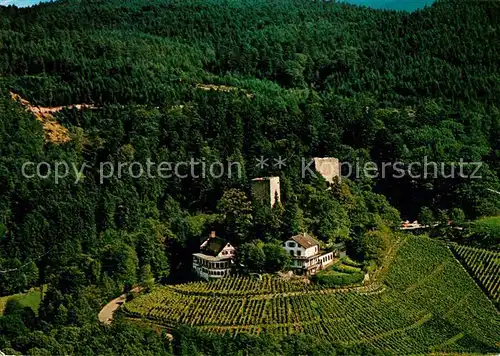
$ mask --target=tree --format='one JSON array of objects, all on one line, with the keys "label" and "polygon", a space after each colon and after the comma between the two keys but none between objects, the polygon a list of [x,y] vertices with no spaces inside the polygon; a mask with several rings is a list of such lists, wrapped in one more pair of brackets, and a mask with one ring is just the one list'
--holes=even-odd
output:
[{"label": "tree", "polygon": [[283,221],[283,232],[286,238],[287,237],[293,236],[299,233],[305,229],[304,224],[303,212],[296,201],[291,201],[284,204]]},{"label": "tree", "polygon": [[103,271],[114,279],[124,284],[129,287],[133,285],[136,281],[137,270],[138,266],[138,260],[135,252],[133,248],[123,243],[115,243],[115,244],[106,246],[102,255],[101,259]]},{"label": "tree", "polygon": [[250,243],[245,243],[239,246],[237,253],[237,257],[239,262],[246,267],[249,271],[256,272],[260,272],[264,269],[266,260],[266,256],[261,245],[255,241]]},{"label": "tree", "polygon": [[337,201],[332,194],[327,194],[323,189],[319,189],[311,185],[303,185],[301,193],[301,197],[303,201],[304,208],[303,209],[307,214],[305,219],[308,224],[308,230],[310,231],[322,241],[327,242],[334,242],[339,240],[344,241],[349,240],[350,222],[346,208]]},{"label": "tree", "polygon": [[421,208],[418,218],[418,222],[419,221],[421,225],[427,226],[431,226],[435,221],[435,219],[433,211],[429,208],[425,206]]},{"label": "tree", "polygon": [[477,220],[470,224],[470,228],[471,232],[468,242],[475,246],[483,248],[496,250],[500,250],[500,217],[488,217]]},{"label": "tree", "polygon": [[375,260],[379,265],[385,256],[387,250],[392,243],[393,236],[391,232],[388,228],[378,226],[381,228],[378,230],[372,230],[367,232],[363,234],[361,241],[361,248],[363,257],[365,261]]},{"label": "tree", "polygon": [[139,280],[142,284],[148,288],[151,288],[154,284],[154,277],[151,271],[151,266],[148,264],[144,264],[140,269],[139,276]]},{"label": "tree", "polygon": [[453,208],[451,212],[450,217],[453,223],[459,225],[464,223],[465,221],[465,214],[463,210],[459,208]]},{"label": "tree", "polygon": [[4,224],[0,223],[0,240],[4,238],[7,232],[7,230]]},{"label": "tree", "polygon": [[265,255],[265,270],[270,273],[277,272],[282,270],[289,266],[291,260],[290,255],[286,251],[281,245],[279,241],[274,241],[266,244],[262,248]]},{"label": "tree", "polygon": [[32,260],[29,264],[24,267],[24,273],[26,277],[26,284],[27,282],[26,288],[28,288],[35,285],[38,281],[39,277],[39,271],[36,265]]},{"label": "tree", "polygon": [[234,244],[238,245],[246,241],[248,237],[252,223],[252,210],[251,203],[248,199],[245,193],[237,189],[230,189],[223,194],[217,205],[217,209],[222,218],[222,223],[226,233],[227,238]]}]

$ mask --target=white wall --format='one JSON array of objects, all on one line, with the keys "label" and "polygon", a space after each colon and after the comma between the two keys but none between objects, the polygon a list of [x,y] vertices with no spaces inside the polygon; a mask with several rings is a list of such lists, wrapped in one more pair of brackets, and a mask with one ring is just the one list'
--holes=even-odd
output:
[{"label": "white wall", "polygon": [[313,256],[319,252],[319,246],[316,245],[316,246],[311,247],[305,250],[305,256],[308,257]]},{"label": "white wall", "polygon": [[232,245],[228,243],[221,251],[217,256],[219,258],[231,256],[234,257],[236,252],[235,252],[236,250]]},{"label": "white wall", "polygon": [[211,278],[222,278],[231,274],[231,266],[230,259],[218,261],[207,261],[200,258],[196,256],[193,256],[193,268],[197,275],[207,280]]},{"label": "white wall", "polygon": [[336,176],[340,182],[341,176],[339,160],[336,158],[331,157],[319,158],[314,158],[315,168],[317,172],[321,174],[328,183],[332,184]]},{"label": "white wall", "polygon": [[[307,268],[313,266],[321,266],[324,268],[334,262],[335,259],[334,252],[329,252],[327,253],[322,255],[314,258],[310,260],[306,260],[294,259],[292,263],[292,267],[301,268]],[[293,250],[293,248],[288,248],[287,246],[287,251]],[[315,255],[316,253],[312,254]]]},{"label": "white wall", "polygon": [[292,240],[287,240],[284,245],[284,249],[292,256],[299,256],[299,252],[300,252],[300,256],[306,256],[306,252],[304,248],[303,248],[294,241]]},{"label": "white wall", "polygon": [[231,271],[230,269],[222,270],[208,270],[201,267],[195,267],[194,269],[198,276],[202,278],[207,280],[211,278],[223,278],[230,275]]},{"label": "white wall", "polygon": [[[305,257],[310,257],[316,255],[319,251],[319,246],[314,246],[307,249],[305,249],[299,245],[293,240],[287,240],[284,245],[284,248],[290,255],[292,250],[293,252],[293,256],[299,256],[299,252],[300,252],[300,256]],[[293,246],[292,248],[290,245],[291,243]]]}]

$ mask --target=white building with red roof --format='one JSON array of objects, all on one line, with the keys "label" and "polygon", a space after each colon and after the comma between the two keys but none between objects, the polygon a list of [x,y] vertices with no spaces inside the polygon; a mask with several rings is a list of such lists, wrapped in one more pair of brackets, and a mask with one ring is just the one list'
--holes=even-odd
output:
[{"label": "white building with red roof", "polygon": [[307,275],[315,274],[315,273],[333,263],[335,258],[335,253],[333,252],[322,253],[319,242],[309,235],[304,233],[292,237],[284,242],[284,248],[290,255],[292,259],[292,263],[291,267]]}]

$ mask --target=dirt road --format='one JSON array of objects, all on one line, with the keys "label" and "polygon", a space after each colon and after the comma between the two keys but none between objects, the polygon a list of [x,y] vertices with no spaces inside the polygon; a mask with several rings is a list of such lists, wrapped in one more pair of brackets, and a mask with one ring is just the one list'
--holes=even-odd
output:
[{"label": "dirt road", "polygon": [[[111,323],[113,318],[113,314],[121,305],[125,303],[127,293],[125,293],[111,301],[104,306],[99,313],[98,317],[99,321],[107,325]],[[131,292],[138,293],[142,290],[142,287],[136,287],[131,290]]]}]

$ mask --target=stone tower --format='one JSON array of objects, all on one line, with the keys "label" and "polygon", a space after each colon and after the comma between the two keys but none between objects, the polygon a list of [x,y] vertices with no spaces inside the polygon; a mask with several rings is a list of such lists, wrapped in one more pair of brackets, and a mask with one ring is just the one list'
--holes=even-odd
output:
[{"label": "stone tower", "polygon": [[280,203],[280,181],[279,177],[263,177],[261,178],[256,178],[252,180],[252,194],[253,198],[260,201],[264,204],[269,204],[272,208],[276,202]]},{"label": "stone tower", "polygon": [[316,157],[313,158],[315,166],[315,170],[322,175],[325,180],[330,184],[334,183],[333,182],[335,177],[338,177],[339,182],[341,179],[340,164],[338,158],[328,157],[320,158]]}]

